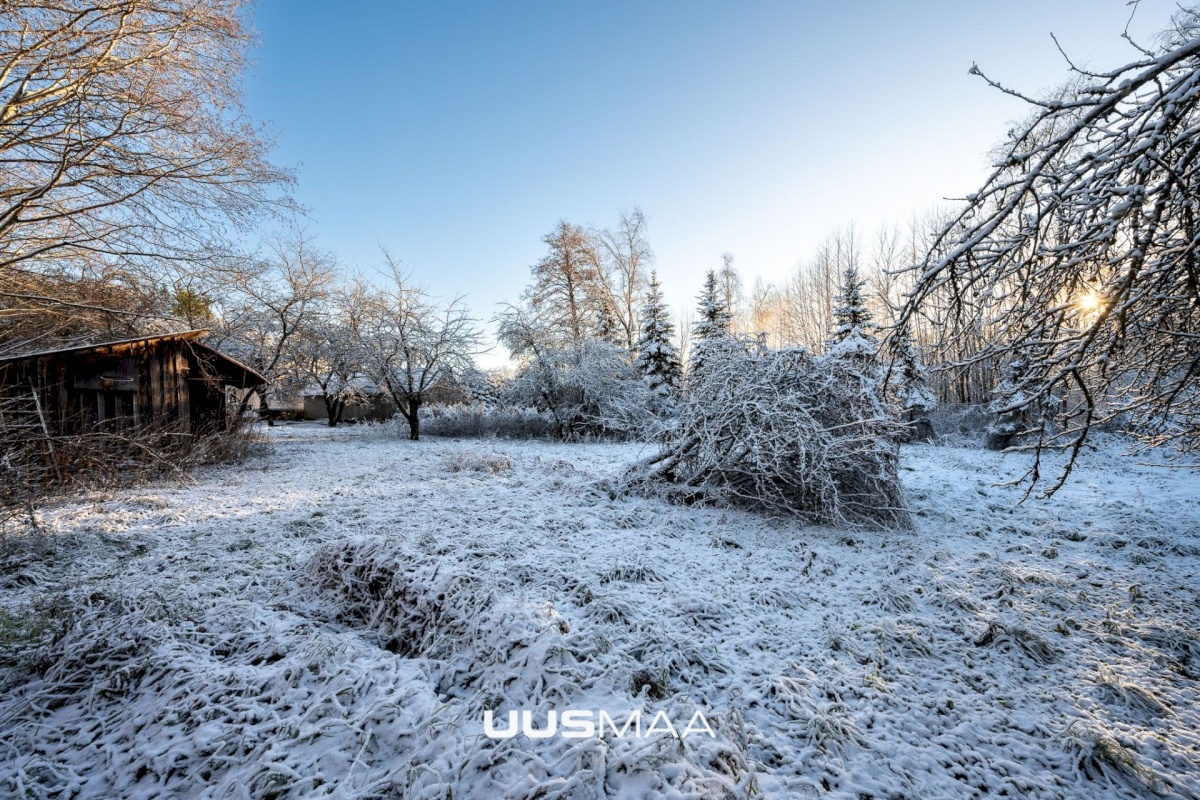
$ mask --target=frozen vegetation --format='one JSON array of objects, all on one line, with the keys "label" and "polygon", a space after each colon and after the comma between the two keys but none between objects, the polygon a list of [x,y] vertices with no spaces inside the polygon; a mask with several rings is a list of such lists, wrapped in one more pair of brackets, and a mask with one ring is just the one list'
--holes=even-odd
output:
[{"label": "frozen vegetation", "polygon": [[[43,531],[4,540],[0,576],[0,795],[17,797],[142,798],[162,797],[633,798],[819,797],[927,800],[942,797],[1084,798],[1195,797],[1200,793],[1200,628],[1200,479],[1194,471],[1118,460],[1119,440],[1103,439],[1056,497],[1017,505],[1023,490],[996,485],[1023,472],[1026,457],[932,445],[905,446],[899,470],[916,529],[895,532],[811,526],[735,510],[670,505],[652,497],[614,497],[609,480],[649,453],[642,445],[405,441],[392,429],[330,429],[314,423],[276,428],[274,452],[240,467],[210,468],[191,483],[61,503],[43,512]],[[537,720],[568,708],[666,716],[680,727],[700,709],[716,734],[494,740],[483,736],[483,710],[530,709]]]}]

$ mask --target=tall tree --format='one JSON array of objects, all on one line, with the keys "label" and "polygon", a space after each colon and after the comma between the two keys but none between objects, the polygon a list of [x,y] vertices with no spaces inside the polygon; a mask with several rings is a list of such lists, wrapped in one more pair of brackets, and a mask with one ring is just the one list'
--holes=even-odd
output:
[{"label": "tall tree", "polygon": [[729,330],[739,332],[744,332],[743,319],[743,282],[741,276],[734,265],[734,256],[727,252],[722,255],[722,265],[717,274],[720,297],[730,321]]},{"label": "tall tree", "polygon": [[637,345],[638,355],[635,364],[644,381],[657,396],[664,398],[677,396],[681,386],[682,367],[673,343],[675,332],[656,272],[652,271],[641,312],[642,321],[641,332]]},{"label": "tall tree", "polygon": [[214,254],[228,250],[229,230],[246,227],[291,177],[268,163],[269,141],[243,115],[241,78],[252,37],[244,0],[109,0],[17,0],[0,6],[0,221],[0,337],[51,335],[77,312],[134,320],[167,315],[171,310],[137,302],[137,297],[166,275],[195,274],[212,267]]},{"label": "tall tree", "polygon": [[578,346],[595,333],[600,321],[597,316],[594,300],[597,296],[597,261],[594,243],[588,233],[580,227],[563,220],[542,239],[550,251],[532,267],[533,283],[525,293],[525,298],[534,313],[548,325],[560,332],[563,337]]},{"label": "tall tree", "polygon": [[[1022,448],[1065,447],[1072,457],[1049,492],[1062,485],[1095,424],[1125,414],[1151,445],[1172,441],[1190,450],[1200,447],[1200,229],[1195,207],[1200,185],[1200,13],[1193,7],[1180,10],[1155,48],[1140,48],[1131,63],[1104,72],[1073,67],[1073,81],[1046,98],[1027,97],[985,78],[989,84],[1030,103],[1033,116],[1015,130],[997,152],[999,162],[980,190],[969,196],[960,214],[941,231],[927,259],[916,268],[917,280],[900,322],[942,299],[948,306],[946,337],[983,328],[991,342],[963,362],[1028,360],[1021,377],[998,403],[1007,411],[1034,410],[1056,395],[1067,401],[1062,427],[1042,428]],[[1027,475],[1035,485],[1040,477],[1038,457]]]},{"label": "tall tree", "polygon": [[597,287],[602,295],[597,300],[601,313],[614,334],[603,337],[633,352],[639,333],[639,305],[647,280],[647,271],[653,262],[653,253],[646,238],[647,219],[641,209],[636,207],[630,212],[622,212],[617,228],[603,230],[594,237],[599,258]]},{"label": "tall tree", "polygon": [[677,325],[676,348],[681,364],[685,365],[690,364],[693,341],[694,311],[691,305],[681,305],[677,311],[676,320]]}]

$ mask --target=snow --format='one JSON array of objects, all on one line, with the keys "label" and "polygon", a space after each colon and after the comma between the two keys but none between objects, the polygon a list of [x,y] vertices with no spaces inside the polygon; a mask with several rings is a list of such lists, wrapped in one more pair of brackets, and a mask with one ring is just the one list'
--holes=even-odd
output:
[{"label": "snow", "polygon": [[[1019,503],[1023,489],[997,485],[1024,472],[1025,456],[932,445],[905,446],[901,471],[918,530],[888,533],[812,527],[722,509],[668,506],[655,499],[611,497],[603,482],[646,453],[640,445],[404,439],[391,428],[330,429],[313,422],[273,428],[274,451],[246,465],[205,470],[189,485],[150,486],[112,498],[83,498],[45,510],[43,532],[0,542],[0,640],[11,645],[0,656],[0,795],[40,797],[369,797],[454,798],[981,797],[1079,798],[1194,797],[1200,794],[1200,630],[1200,478],[1195,471],[1118,459],[1118,439],[1085,456],[1072,481],[1049,501]],[[717,736],[492,741],[483,736],[483,711],[533,710],[535,719],[570,709],[603,710],[619,721],[635,708],[648,720],[661,710],[680,728],[701,709]],[[13,633],[16,619],[64,627],[53,641]]]}]

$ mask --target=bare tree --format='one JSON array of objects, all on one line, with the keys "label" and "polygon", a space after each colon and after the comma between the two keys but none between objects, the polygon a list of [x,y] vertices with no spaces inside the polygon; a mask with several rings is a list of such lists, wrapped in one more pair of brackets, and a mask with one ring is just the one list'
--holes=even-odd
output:
[{"label": "bare tree", "polygon": [[380,387],[388,391],[408,424],[410,440],[419,440],[420,410],[435,387],[454,381],[473,367],[472,356],[480,350],[482,336],[475,321],[465,309],[461,296],[440,304],[423,289],[412,284],[409,276],[392,256],[385,252],[387,287],[366,295],[356,324],[368,373]]},{"label": "bare tree", "polygon": [[[297,387],[300,373],[297,347],[306,326],[313,322],[324,301],[328,299],[338,267],[332,255],[317,248],[311,235],[303,230],[294,228],[277,235],[270,243],[267,255],[224,274],[229,282],[221,314],[224,324],[217,333],[217,341],[223,349],[240,358],[268,379],[268,384],[257,389],[263,412],[270,423],[271,394]],[[240,409],[245,412],[251,399],[247,394]]]},{"label": "bare tree", "polygon": [[[268,164],[266,139],[242,114],[240,80],[251,39],[243,0],[15,0],[0,7],[0,281],[0,337],[54,335],[77,311],[111,327],[116,315],[132,326],[139,319],[168,316],[170,309],[143,302],[146,286],[166,273],[196,271],[209,263],[224,230],[249,224],[289,176]],[[30,326],[29,316],[39,317],[43,324]]]},{"label": "bare tree", "polygon": [[595,313],[597,309],[593,301],[597,294],[597,258],[593,240],[584,229],[563,220],[542,240],[549,248],[549,253],[530,268],[535,282],[526,290],[524,298],[534,312],[548,324],[559,330],[575,344],[580,344],[595,332],[600,321]]},{"label": "bare tree", "polygon": [[819,245],[813,255],[799,264],[794,274],[782,286],[770,286],[756,282],[751,299],[749,313],[743,315],[742,329],[767,334],[767,340],[776,346],[787,347],[804,346],[815,352],[822,350],[834,322],[833,315],[842,273],[848,268],[858,268],[858,245],[854,231],[852,227],[829,234]]},{"label": "bare tree", "polygon": [[[1200,12],[1182,9],[1155,49],[1139,48],[1135,61],[1110,71],[1090,71],[1071,66],[1075,78],[1048,99],[1029,98],[988,79],[989,84],[1025,100],[1034,108],[1031,118],[1012,132],[992,175],[936,240],[929,258],[920,266],[913,296],[900,317],[902,323],[942,297],[948,305],[949,336],[984,330],[990,343],[968,359],[1011,361],[1018,352],[1027,362],[1018,380],[1009,380],[998,410],[1002,415],[1029,409],[1031,440],[1024,445],[1038,454],[1027,476],[1036,485],[1044,447],[1066,447],[1073,457],[1049,491],[1061,487],[1094,425],[1125,413],[1150,445],[1173,441],[1191,450],[1200,444],[1200,235],[1195,206],[1200,178]],[[1045,408],[1061,409],[1060,425],[1049,426]]]},{"label": "bare tree", "polygon": [[367,398],[364,376],[365,360],[362,346],[355,332],[364,296],[362,284],[358,283],[333,293],[329,302],[322,304],[300,330],[294,349],[297,375],[321,396],[325,409],[328,425],[333,428],[341,421],[347,404]]},{"label": "bare tree", "polygon": [[676,314],[675,326],[677,336],[675,349],[686,373],[687,365],[691,363],[693,341],[694,319],[694,312],[690,304],[684,304],[679,307]]},{"label": "bare tree", "polygon": [[721,300],[730,318],[730,330],[737,332],[745,332],[746,326],[742,277],[734,265],[734,256],[727,252],[722,255],[722,264],[717,273]]},{"label": "bare tree", "polygon": [[600,302],[610,310],[618,329],[618,343],[631,352],[635,349],[640,330],[639,311],[642,296],[647,287],[648,271],[653,262],[653,253],[646,238],[647,221],[641,209],[636,207],[630,212],[622,212],[616,230],[606,229],[594,235],[599,261],[596,284],[601,293]]}]

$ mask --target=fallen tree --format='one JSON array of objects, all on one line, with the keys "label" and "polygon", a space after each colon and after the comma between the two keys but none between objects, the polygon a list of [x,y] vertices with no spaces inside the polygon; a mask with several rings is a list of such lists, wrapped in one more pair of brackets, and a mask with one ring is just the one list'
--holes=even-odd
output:
[{"label": "fallen tree", "polygon": [[912,523],[902,503],[898,471],[898,423],[880,396],[877,369],[851,347],[838,346],[821,358],[804,349],[773,350],[756,341],[723,336],[709,344],[704,370],[694,375],[680,410],[679,424],[660,453],[633,466],[622,478],[626,491],[663,491],[671,502],[705,502],[797,516],[814,523],[906,527]]}]

